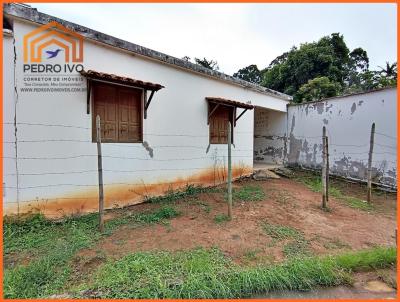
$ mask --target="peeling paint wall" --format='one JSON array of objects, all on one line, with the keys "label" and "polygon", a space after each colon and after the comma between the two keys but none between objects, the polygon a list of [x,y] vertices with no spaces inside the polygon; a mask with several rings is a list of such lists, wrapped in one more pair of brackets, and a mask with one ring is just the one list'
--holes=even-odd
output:
[{"label": "peeling paint wall", "polygon": [[322,161],[322,127],[326,126],[329,143],[330,165],[330,172],[333,174],[365,181],[368,164],[368,156],[371,126],[374,121],[376,125],[376,131],[372,166],[373,181],[391,186],[396,186],[397,170],[397,88],[391,88],[372,92],[328,99],[321,102],[288,106],[288,134],[289,138],[288,151],[288,164],[320,169]]},{"label": "peeling paint wall", "polygon": [[279,112],[259,107],[256,107],[254,111],[254,162],[260,162],[270,164],[283,164],[286,151],[286,113]]},{"label": "peeling paint wall", "polygon": [[[224,172],[227,166],[227,145],[209,145],[209,132],[206,96],[216,96],[256,104],[276,110],[286,111],[287,102],[278,97],[248,89],[213,78],[125,52],[116,48],[85,40],[83,64],[86,68],[162,84],[165,88],[156,93],[148,109],[148,116],[143,122],[143,143],[121,144],[102,144],[105,191],[105,203],[107,208],[125,206],[143,201],[145,197],[163,193],[170,187],[175,189],[189,184],[204,185],[225,182]],[[58,215],[94,211],[97,204],[97,155],[96,144],[92,142],[92,115],[86,112],[86,92],[65,93],[53,92],[26,93],[19,93],[16,109],[18,148],[18,172],[7,162],[8,168],[3,173],[7,194],[4,199],[4,214],[17,213],[18,206],[22,212],[38,209],[48,215]],[[236,176],[251,174],[253,165],[253,111],[247,111],[237,122],[234,132],[233,165]],[[18,91],[23,85],[23,36],[38,26],[14,19],[14,33],[16,49],[16,86]],[[14,131],[14,109],[13,84],[4,84],[7,99],[4,120],[10,127],[10,136],[5,137],[5,148],[12,147]],[[10,51],[5,54],[6,81],[12,81],[14,53]],[[14,180],[17,174],[19,181],[18,190]],[[10,148],[10,158],[16,157]]]}]

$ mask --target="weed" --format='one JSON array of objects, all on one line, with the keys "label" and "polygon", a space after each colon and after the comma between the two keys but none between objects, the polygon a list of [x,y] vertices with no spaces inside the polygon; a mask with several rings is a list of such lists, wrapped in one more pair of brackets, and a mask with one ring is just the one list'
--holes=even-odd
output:
[{"label": "weed", "polygon": [[233,199],[239,201],[260,201],[264,199],[265,198],[265,194],[261,187],[257,186],[251,186],[248,185],[244,186],[239,189],[234,189],[232,195]]},{"label": "weed", "polygon": [[[95,229],[97,226],[97,215],[88,215],[82,218],[71,218],[61,223],[49,222],[39,222],[43,226],[41,229],[37,228],[38,221],[36,218],[31,221],[25,221],[22,225],[22,229],[18,229],[17,223],[5,224],[5,230],[6,238],[4,247],[6,252],[30,249],[36,254],[38,258],[26,265],[22,265],[9,269],[4,269],[4,294],[6,298],[22,298],[41,297],[49,295],[61,289],[68,279],[71,272],[68,262],[78,250],[89,246],[101,236]],[[15,233],[19,233],[19,236],[15,238],[9,238],[11,229]]]},{"label": "weed", "polygon": [[294,199],[295,199],[292,195],[287,192],[283,191],[285,192],[278,192],[277,194],[276,201],[277,201],[282,204],[288,204]]},{"label": "weed", "polygon": [[200,207],[204,212],[208,214],[210,213],[212,209],[210,205],[202,201],[198,200],[195,200],[190,203],[194,204],[200,206]]},{"label": "weed", "polygon": [[278,241],[286,239],[298,239],[303,238],[303,236],[301,232],[289,226],[278,225],[267,223],[263,223],[262,226],[263,229],[269,236]]},{"label": "weed", "polygon": [[140,223],[151,224],[160,222],[166,219],[170,219],[178,216],[179,212],[174,208],[169,206],[165,206],[155,211],[147,212],[140,213],[133,216],[133,220]]},{"label": "weed", "polygon": [[304,239],[299,239],[301,240],[295,240],[291,241],[284,245],[283,250],[284,255],[289,258],[292,257],[301,257],[310,256],[311,254],[310,246],[308,241]]},{"label": "weed", "polygon": [[90,246],[103,236],[111,234],[114,229],[123,224],[132,223],[138,225],[161,222],[176,216],[180,214],[172,207],[164,207],[156,211],[128,216],[123,216],[110,220],[105,224],[106,230],[103,235],[98,232],[98,214],[91,214],[79,217],[70,217],[61,222],[47,220],[41,215],[35,215],[21,221],[4,221],[4,254],[28,251],[35,258],[25,265],[20,265],[4,270],[4,280],[3,285],[5,298],[23,298],[44,297],[56,293],[64,287],[71,274],[70,261],[79,250]]},{"label": "weed", "polygon": [[211,207],[210,205],[205,204],[201,206],[205,213],[206,212],[208,215],[210,213],[212,208]]},{"label": "weed", "polygon": [[396,253],[397,249],[393,247],[388,248],[376,247],[371,249],[352,253],[347,253],[339,255],[335,257],[338,265],[348,270],[357,272],[362,271],[367,271],[373,269],[375,270],[385,268],[396,263],[396,259],[393,259],[393,257]]},{"label": "weed", "polygon": [[240,267],[228,259],[217,249],[206,250],[198,249],[173,253],[167,252],[144,252],[132,254],[116,261],[110,261],[100,268],[95,274],[92,283],[79,287],[86,289],[75,294],[77,298],[131,298],[135,299],[144,298],[185,298],[189,299],[200,298],[241,298],[250,297],[257,293],[281,290],[309,290],[318,286],[331,286],[349,283],[349,272],[359,269],[359,265],[363,267],[388,267],[396,261],[396,248],[379,248],[339,256],[299,258],[294,258],[282,264],[274,265],[259,265],[255,267]]},{"label": "weed", "polygon": [[273,237],[271,241],[267,243],[267,247],[272,248],[276,246],[278,242],[278,240],[274,238]]},{"label": "weed", "polygon": [[[301,179],[297,179],[301,182],[305,184],[308,188],[314,192],[322,192],[322,181],[320,176],[312,176],[310,177],[302,177]],[[332,186],[329,186],[329,195],[335,197],[339,198],[343,196],[340,190]]]},{"label": "weed", "polygon": [[[334,197],[338,199],[350,207],[353,208],[365,211],[372,211],[375,209],[373,205],[355,197],[347,196],[342,193],[339,189],[329,185],[329,195]],[[322,182],[319,176],[312,177],[298,179],[314,192],[322,192]]]},{"label": "weed", "polygon": [[336,249],[350,248],[350,246],[346,243],[342,242],[340,239],[336,238],[332,239],[328,240],[330,241],[324,243],[323,246],[327,249],[331,249],[329,250]]},{"label": "weed", "polygon": [[246,261],[253,261],[257,259],[257,255],[259,251],[260,250],[248,250],[250,251],[245,252],[243,256]]},{"label": "weed", "polygon": [[219,188],[210,187],[206,187],[190,185],[189,184],[182,190],[177,190],[175,191],[171,189],[167,190],[163,196],[159,196],[151,197],[147,196],[145,197],[145,201],[153,203],[171,203],[184,198],[189,197],[193,197],[201,193],[208,192],[218,192]]},{"label": "weed", "polygon": [[283,248],[283,252],[286,257],[296,257],[309,256],[311,253],[309,243],[305,238],[303,233],[296,229],[289,226],[272,224],[266,223],[262,224],[263,229],[272,239],[270,245],[275,245],[277,241],[280,241],[290,239],[290,241],[285,244]]},{"label": "weed", "polygon": [[226,214],[217,214],[216,216],[215,214],[214,221],[215,223],[219,224],[230,221],[229,215],[228,217]]},{"label": "weed", "polygon": [[375,209],[373,205],[372,204],[357,198],[353,197],[346,196],[342,199],[349,207],[365,211],[374,211]]}]

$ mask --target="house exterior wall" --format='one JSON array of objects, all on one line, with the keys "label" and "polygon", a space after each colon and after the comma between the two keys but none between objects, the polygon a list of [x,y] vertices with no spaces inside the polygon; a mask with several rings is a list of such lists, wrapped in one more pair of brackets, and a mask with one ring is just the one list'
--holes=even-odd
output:
[{"label": "house exterior wall", "polygon": [[14,175],[3,175],[3,199],[16,201],[18,198],[16,190],[4,188],[6,184],[12,187],[17,187],[17,178],[16,173],[17,169],[16,162],[15,127],[14,128],[15,106],[15,102],[17,99],[17,95],[14,90],[14,53],[13,38],[9,31],[3,31],[3,89],[3,140],[10,143],[3,144],[3,170]]},{"label": "house exterior wall", "polygon": [[[148,110],[148,117],[143,121],[144,143],[120,144],[102,144],[106,208],[125,206],[143,201],[146,196],[159,195],[170,189],[174,189],[184,186],[188,183],[205,185],[223,182],[227,158],[227,145],[209,145],[209,128],[207,124],[207,111],[206,96],[216,96],[255,104],[276,110],[285,111],[287,102],[278,98],[141,57],[111,47],[85,40],[83,65],[87,71],[91,69],[161,84],[166,87],[155,94]],[[4,197],[4,214],[16,213],[18,204],[20,212],[39,210],[51,217],[78,212],[91,212],[96,210],[98,201],[97,158],[96,144],[92,142],[92,115],[86,113],[86,92],[20,92],[24,86],[22,37],[38,26],[14,19],[14,31],[16,55],[16,88],[19,92],[16,107],[18,150],[18,191],[12,180],[16,173],[12,168],[5,170],[5,188],[9,191],[18,192],[18,201],[12,192]],[[253,114],[249,110],[238,121],[234,133],[233,170],[236,177],[252,172],[253,158]],[[13,100],[4,104],[7,108],[7,122],[13,115],[12,108]],[[14,53],[5,53],[7,63],[14,60]],[[5,94],[11,97],[10,86],[5,86]],[[8,149],[12,141],[6,140],[4,146]]]},{"label": "house exterior wall", "polygon": [[286,132],[287,126],[287,117],[286,113],[267,109],[260,107],[256,107],[254,111],[254,161],[271,164],[283,164],[285,159],[286,151],[286,142],[287,136]]},{"label": "house exterior wall", "polygon": [[391,88],[362,94],[333,98],[320,102],[288,106],[288,131],[290,140],[288,154],[288,165],[298,165],[309,168],[320,168],[322,161],[322,127],[326,126],[329,144],[329,150],[330,172],[333,174],[365,181],[368,164],[368,156],[371,126],[374,121],[376,125],[375,143],[373,155],[372,168],[373,181],[390,186],[396,186],[397,172],[397,88]]}]

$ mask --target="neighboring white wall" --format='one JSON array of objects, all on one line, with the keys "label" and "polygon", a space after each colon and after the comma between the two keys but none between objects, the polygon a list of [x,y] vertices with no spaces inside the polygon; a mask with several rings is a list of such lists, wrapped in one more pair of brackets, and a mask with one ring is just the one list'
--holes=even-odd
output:
[{"label": "neighboring white wall", "polygon": [[256,107],[254,111],[254,161],[271,164],[283,164],[286,153],[286,142],[287,134],[286,136],[287,122],[286,113],[262,108]]},{"label": "neighboring white wall", "polygon": [[[216,96],[246,102],[255,103],[278,110],[287,110],[285,101],[230,84],[135,56],[117,49],[85,41],[84,50],[84,65],[86,70],[92,69],[161,84],[166,87],[155,94],[148,111],[148,117],[144,122],[144,140],[153,151],[153,155],[141,144],[102,144],[106,207],[121,206],[135,203],[143,200],[145,196],[161,194],[167,190],[169,185],[174,188],[190,183],[204,184],[213,183],[215,178],[221,182],[224,178],[216,168],[227,167],[227,145],[209,145],[209,128],[207,124],[207,113],[206,96]],[[86,93],[23,93],[19,92],[17,108],[19,171],[20,188],[19,192],[22,212],[38,208],[48,214],[95,211],[97,207],[97,168],[96,145],[91,142],[92,115],[86,114]],[[233,159],[234,175],[247,174],[252,171],[253,159],[253,113],[249,110],[238,121],[235,130],[235,145],[233,149]],[[14,27],[17,57],[17,89],[23,87],[22,37],[36,27],[31,24],[15,21]],[[5,214],[15,212],[16,208],[10,202],[16,199],[6,199]],[[34,158],[71,158],[67,159],[21,159],[25,157]],[[32,124],[51,124],[55,126],[27,125]]]},{"label": "neighboring white wall", "polygon": [[373,181],[392,186],[396,186],[397,174],[397,88],[391,88],[373,92],[329,99],[325,101],[310,104],[292,105],[288,107],[288,131],[290,140],[288,158],[289,164],[296,164],[311,168],[319,168],[322,160],[322,127],[326,125],[329,142],[330,168],[331,173],[346,177],[366,180],[371,125],[374,121],[376,125],[376,131],[373,158]]}]

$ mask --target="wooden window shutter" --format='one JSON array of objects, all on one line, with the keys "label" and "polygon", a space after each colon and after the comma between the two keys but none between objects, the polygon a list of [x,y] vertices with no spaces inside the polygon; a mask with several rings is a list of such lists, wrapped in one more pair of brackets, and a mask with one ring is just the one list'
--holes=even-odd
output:
[{"label": "wooden window shutter", "polygon": [[141,142],[142,140],[142,90],[107,84],[97,83],[93,87],[93,113],[92,140],[96,142],[96,127],[95,122],[97,114],[100,116],[101,126],[102,142],[128,143]]},{"label": "wooden window shutter", "polygon": [[94,100],[93,136],[93,141],[96,141],[96,131],[95,118],[98,114],[100,116],[101,124],[101,137],[103,142],[112,142],[117,141],[118,137],[117,113],[118,101],[116,97],[116,88],[110,85],[95,85],[93,94]]},{"label": "wooden window shutter", "polygon": [[[233,108],[221,105],[215,111],[212,115],[210,119],[210,144],[226,144],[228,141],[228,122],[231,121],[232,123],[232,109]],[[215,106],[215,104],[211,104],[209,111],[211,112]]]},{"label": "wooden window shutter", "polygon": [[124,88],[118,90],[119,96],[119,123],[118,127],[119,131],[119,142],[137,142],[142,140],[142,133],[141,128],[142,128],[141,105],[141,98],[142,94],[141,90],[133,89],[122,89]]}]

